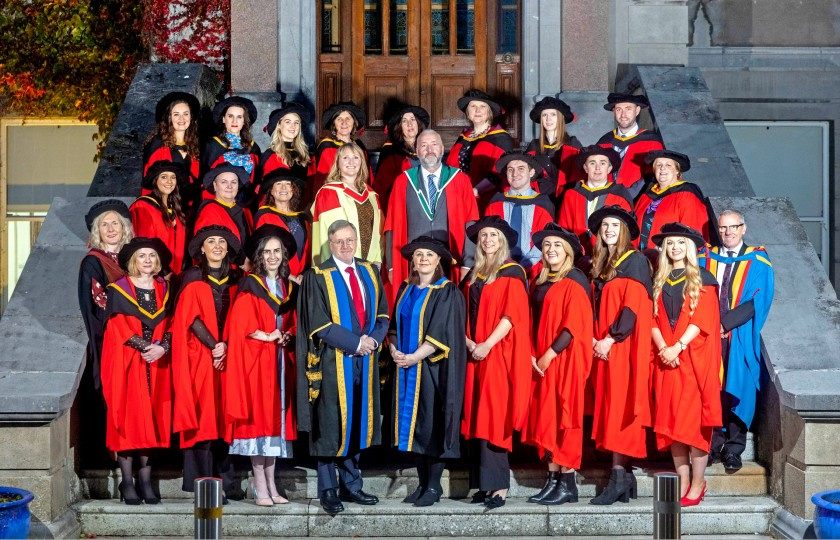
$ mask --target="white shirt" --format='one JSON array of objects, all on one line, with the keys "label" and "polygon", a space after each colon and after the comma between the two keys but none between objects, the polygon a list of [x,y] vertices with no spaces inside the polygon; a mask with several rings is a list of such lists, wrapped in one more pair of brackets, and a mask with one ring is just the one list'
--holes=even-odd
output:
[{"label": "white shirt", "polygon": [[[743,241],[736,246],[732,248],[728,248],[724,246],[720,246],[720,255],[728,257],[728,253],[726,252],[733,251],[736,257],[743,247]],[[725,271],[727,264],[718,264],[716,275],[716,279],[722,286],[723,282],[723,275]],[[722,288],[720,293],[723,294]],[[734,271],[734,267],[732,271],[730,272]]]},{"label": "white shirt", "polygon": [[421,178],[421,182],[425,195],[426,193],[427,200],[429,200],[428,184],[428,178],[429,174],[434,175],[434,181],[435,185],[438,189],[438,197],[440,193],[440,182],[441,178],[442,166],[438,168],[437,172],[431,172],[427,170],[421,166],[420,170]]},{"label": "white shirt", "polygon": [[362,290],[362,301],[365,306],[365,309],[367,309],[364,292],[364,287],[361,278],[354,262],[348,265],[334,257],[333,258],[343,278],[348,291],[352,298],[352,289],[350,285],[349,275],[346,271],[346,268],[352,268],[358,281],[360,290]]},{"label": "white shirt", "polygon": [[620,137],[624,138],[629,137],[634,135],[639,131],[639,127],[638,123],[635,123],[634,126],[629,129],[626,133],[622,133],[620,129],[621,128],[616,128],[616,134]]}]

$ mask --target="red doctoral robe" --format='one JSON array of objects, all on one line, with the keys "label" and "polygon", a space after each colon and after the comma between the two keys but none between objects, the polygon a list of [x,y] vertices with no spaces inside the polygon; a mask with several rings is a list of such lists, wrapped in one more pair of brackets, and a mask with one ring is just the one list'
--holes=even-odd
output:
[{"label": "red doctoral robe", "polygon": [[218,336],[218,321],[211,287],[223,287],[232,304],[236,291],[236,285],[228,286],[229,276],[216,283],[202,280],[200,268],[194,267],[185,271],[172,324],[172,374],[175,393],[174,402],[173,431],[180,433],[180,448],[189,448],[200,442],[222,439],[230,443],[232,439],[232,425],[225,419],[224,391],[227,370],[216,370],[213,365],[212,351],[201,342],[190,328],[196,318],[200,319],[215,340],[227,342],[227,335]]},{"label": "red doctoral robe", "polygon": [[616,182],[628,188],[652,173],[651,167],[646,164],[644,160],[647,153],[653,150],[663,149],[664,147],[660,137],[656,132],[640,129],[636,134],[628,137],[618,137],[616,129],[599,138],[598,145],[609,148],[614,148],[623,159],[618,170],[611,171]]},{"label": "red doctoral robe", "polygon": [[172,271],[177,275],[182,272],[186,251],[186,226],[176,218],[169,224],[165,223],[161,211],[160,203],[151,196],[141,196],[131,205],[130,210],[135,236],[142,237],[157,238],[161,240],[171,252],[173,257],[170,266]]},{"label": "red doctoral robe", "polygon": [[[554,207],[547,195],[539,193],[532,195],[516,195],[511,193],[508,187],[504,192],[495,194],[491,200],[485,211],[485,216],[496,215],[507,221],[509,217],[505,217],[505,203],[510,203],[516,205],[533,205],[533,218],[530,230],[526,231],[517,231],[521,239],[524,234],[528,239],[536,231],[542,230],[546,224],[554,221]],[[524,261],[518,261],[526,270],[529,279],[535,278],[541,267],[540,263],[531,266]],[[529,241],[529,247],[534,248],[533,242]]]},{"label": "red doctoral robe", "polygon": [[286,219],[300,218],[300,222],[304,224],[305,228],[305,242],[301,254],[295,253],[289,259],[290,272],[292,276],[300,276],[310,265],[311,241],[311,219],[306,212],[295,212],[287,214],[269,206],[261,206],[255,215],[255,230],[265,224],[275,225],[290,231]]},{"label": "red doctoral robe", "polygon": [[[373,188],[379,195],[384,204],[390,201],[391,193],[392,188],[397,178],[405,171],[418,165],[416,153],[408,154],[406,150],[393,144],[392,142],[387,142],[381,147]],[[387,206],[384,206],[382,211],[387,213]]]},{"label": "red doctoral robe", "polygon": [[572,336],[572,342],[552,360],[543,376],[533,372],[527,420],[522,432],[522,442],[538,447],[541,457],[550,451],[554,464],[579,469],[582,457],[584,400],[584,393],[592,362],[593,317],[589,282],[580,270],[573,268],[567,276],[552,284],[543,300],[541,313],[532,312],[534,332],[532,339],[531,355],[537,360],[549,349],[565,328]]},{"label": "red doctoral robe", "polygon": [[581,150],[569,144],[545,145],[542,154],[540,152],[538,139],[532,139],[525,152],[536,157],[541,163],[556,186],[554,196],[558,197],[568,188],[578,181],[586,179],[582,169],[576,165],[576,159]]},{"label": "red doctoral robe", "polygon": [[168,354],[149,364],[141,356],[140,352],[126,344],[133,335],[143,337],[142,323],[153,329],[153,341],[162,341],[170,323],[165,308],[168,298],[167,283],[161,278],[155,278],[156,313],[148,313],[137,304],[135,287],[128,277],[123,277],[108,286],[108,308],[109,317],[104,334],[101,365],[102,392],[107,406],[106,443],[109,449],[116,452],[138,449],[167,448],[170,444],[172,413],[171,359]]},{"label": "red doctoral robe", "polygon": [[[658,184],[654,183],[642,192],[635,205],[635,212],[641,232],[639,243],[642,250],[655,246],[649,245],[649,239],[660,232],[663,225],[672,222],[678,222],[701,232],[704,238],[708,242],[710,238],[710,228],[708,210],[705,203],[705,198],[697,185],[689,182],[680,181],[672,184],[663,190],[659,190]],[[649,226],[645,226],[650,217],[645,215],[650,207],[653,213],[653,219]],[[651,208],[654,204],[658,205]]]},{"label": "red doctoral robe", "polygon": [[[562,227],[573,232],[578,235],[584,255],[592,255],[597,237],[589,233],[588,220],[591,213],[604,206],[617,205],[629,211],[633,209],[632,197],[625,187],[609,181],[605,186],[598,188],[590,188],[584,181],[580,181],[571,188],[567,190],[563,197],[558,216],[558,224]],[[603,197],[594,204],[595,199]]]},{"label": "red doctoral robe", "polygon": [[235,203],[229,204],[219,200],[215,199],[203,202],[199,208],[198,214],[194,226],[194,231],[198,231],[202,228],[211,225],[221,225],[226,227],[236,235],[243,247],[248,237],[253,230],[253,219],[249,210]]},{"label": "red doctoral robe", "polygon": [[[314,186],[316,181],[316,160],[314,156],[310,156],[309,165],[305,168],[299,165],[295,165],[289,168],[273,150],[269,149],[263,153],[262,158],[263,167],[262,170],[262,176],[264,177],[274,170],[280,169],[284,169],[292,174],[305,178],[305,186],[304,191],[301,195],[304,206],[310,204],[314,199],[314,195],[317,190]],[[262,197],[263,193],[260,193],[260,186],[256,186],[254,191]]]},{"label": "red doctoral robe", "polygon": [[[182,145],[173,147],[168,147],[164,146],[159,136],[156,136],[144,146],[143,167],[143,176],[145,177],[151,165],[158,161],[169,161],[181,164],[189,173],[189,189],[185,190],[185,186],[179,186],[180,191],[185,192],[191,192],[201,189],[200,178],[200,164],[198,158],[192,158],[191,156],[183,157],[179,149],[186,151],[186,146]],[[150,194],[151,190],[143,189],[141,194],[146,195]]]},{"label": "red doctoral robe", "polygon": [[[467,137],[472,128],[464,129],[448,154],[445,164],[460,169],[469,175],[471,182],[474,187],[486,179],[497,185],[496,191],[501,191],[508,186],[505,175],[500,175],[494,166],[499,158],[505,153],[513,149],[513,140],[507,131],[503,129],[500,125],[496,125],[483,135],[476,137]],[[479,197],[479,208],[483,210],[495,191],[490,191]]]},{"label": "red doctoral robe", "polygon": [[[205,144],[201,157],[202,165],[202,174],[217,166],[226,162],[224,155],[226,152],[233,151],[239,154],[250,154],[253,162],[253,167],[250,176],[252,186],[255,182],[257,171],[260,163],[261,151],[259,145],[252,141],[247,149],[232,149],[223,135],[215,137]],[[203,199],[208,200],[212,200],[214,195],[205,190],[203,193]],[[250,186],[241,186],[240,189],[250,189]]]},{"label": "red doctoral robe", "polygon": [[[470,356],[467,362],[464,398],[464,412],[461,424],[461,432],[466,439],[484,439],[495,446],[511,450],[513,429],[521,430],[526,418],[531,380],[529,302],[524,269],[510,260],[502,266],[493,282],[483,286],[479,307],[475,322],[475,334],[471,330],[471,309],[467,310],[467,336],[478,344],[486,340],[504,316],[510,320],[512,327],[506,336],[492,348],[484,360],[476,361]],[[479,284],[466,281],[464,292],[469,306],[471,288]]]},{"label": "red doctoral robe", "polygon": [[[326,179],[335,161],[337,154],[339,148],[345,144],[343,141],[330,138],[325,138],[318,144],[315,155],[316,167],[315,181],[312,187],[312,193],[317,194],[318,190],[326,183]],[[368,181],[369,186],[373,182],[374,176],[368,151],[360,139],[358,139],[353,142],[362,149],[369,172]]]}]

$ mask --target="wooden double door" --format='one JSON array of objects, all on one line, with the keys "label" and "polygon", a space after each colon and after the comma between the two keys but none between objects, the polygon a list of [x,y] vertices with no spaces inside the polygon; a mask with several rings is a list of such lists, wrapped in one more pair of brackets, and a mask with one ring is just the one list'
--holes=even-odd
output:
[{"label": "wooden double door", "polygon": [[470,88],[482,89],[498,98],[508,112],[503,122],[515,138],[519,123],[520,71],[519,0],[320,0],[318,87],[318,115],[332,103],[351,99],[365,109],[367,118],[363,140],[372,150],[387,140],[383,128],[397,103],[418,104],[430,112],[432,128],[440,132],[448,148],[467,123],[456,102]]}]

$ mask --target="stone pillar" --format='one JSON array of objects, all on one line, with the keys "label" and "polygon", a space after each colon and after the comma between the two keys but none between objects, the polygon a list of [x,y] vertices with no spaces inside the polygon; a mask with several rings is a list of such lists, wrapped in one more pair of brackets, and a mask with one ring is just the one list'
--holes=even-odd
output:
[{"label": "stone pillar", "polygon": [[687,46],[689,39],[687,0],[615,0],[612,4],[614,9],[610,22],[611,38],[609,76],[610,87],[624,75],[624,66],[631,64],[653,64],[688,65],[688,50]]},{"label": "stone pillar", "polygon": [[[275,0],[278,18],[277,67],[277,86],[287,100],[293,100],[303,104],[314,114],[317,89],[317,35],[317,4],[309,0]],[[315,118],[315,122],[310,124],[306,133],[307,141],[314,144],[315,138],[315,125],[319,120]]]},{"label": "stone pillar", "polygon": [[277,87],[278,43],[278,0],[231,0],[231,85],[233,93],[275,92]]},{"label": "stone pillar", "polygon": [[558,9],[557,0],[536,0],[522,3],[521,19],[522,23],[522,132],[521,140],[527,141],[534,136],[534,126],[527,115],[536,101],[548,95],[555,95],[562,90],[562,47],[561,34],[563,8]]},{"label": "stone pillar", "polygon": [[614,71],[609,62],[610,0],[592,0],[585,2],[577,0],[562,0],[562,53],[563,91],[606,91]]},{"label": "stone pillar", "polygon": [[785,455],[783,475],[783,503],[786,509],[803,519],[812,519],[814,507],[810,497],[815,493],[836,488],[840,483],[840,458],[838,458],[837,443],[840,439],[840,419],[825,417],[809,417],[808,413],[799,412],[786,408],[782,412],[782,426],[783,450]]}]

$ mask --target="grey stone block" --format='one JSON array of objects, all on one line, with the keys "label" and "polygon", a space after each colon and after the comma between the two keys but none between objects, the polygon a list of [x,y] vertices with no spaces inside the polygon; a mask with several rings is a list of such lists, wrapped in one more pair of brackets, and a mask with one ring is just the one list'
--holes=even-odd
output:
[{"label": "grey stone block", "polygon": [[[795,209],[788,198],[737,197],[713,196],[710,200],[716,213],[720,213],[727,209],[734,209],[740,211],[744,216],[748,227],[744,239],[750,245],[786,244],[799,244],[809,241],[803,227],[798,226],[799,220]],[[774,253],[770,252],[771,258]]]},{"label": "grey stone block", "polygon": [[[830,348],[810,347],[800,353],[800,360],[810,359],[815,355],[819,357],[810,365],[806,365],[801,369],[781,370],[776,374],[777,384],[780,388],[780,398],[783,405],[793,408],[805,417],[811,412],[820,412],[823,416],[836,417],[840,408],[840,396],[835,389],[840,388],[840,370],[835,365],[836,358],[832,358],[840,348],[840,342],[834,337],[830,342],[819,344]],[[820,364],[830,366],[823,368],[818,368]]]}]

